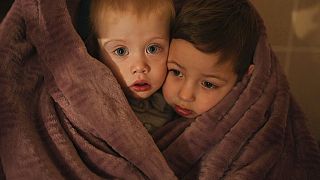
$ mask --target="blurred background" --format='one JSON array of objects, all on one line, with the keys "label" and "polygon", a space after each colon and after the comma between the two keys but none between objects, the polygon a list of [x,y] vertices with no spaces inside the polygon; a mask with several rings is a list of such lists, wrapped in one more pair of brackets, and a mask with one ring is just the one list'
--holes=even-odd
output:
[{"label": "blurred background", "polygon": [[[318,141],[320,141],[320,67],[320,0],[251,0],[263,18],[267,27],[268,34],[270,42],[281,63],[289,81],[292,93],[301,106],[309,120],[308,123],[309,128]],[[0,23],[8,10],[14,0],[0,0]]]},{"label": "blurred background", "polygon": [[291,87],[291,91],[296,99],[299,103],[309,120],[308,125],[310,130],[320,143],[320,59],[320,0],[251,0],[263,18],[267,27],[268,37],[273,49],[277,55],[280,62],[286,74]]}]

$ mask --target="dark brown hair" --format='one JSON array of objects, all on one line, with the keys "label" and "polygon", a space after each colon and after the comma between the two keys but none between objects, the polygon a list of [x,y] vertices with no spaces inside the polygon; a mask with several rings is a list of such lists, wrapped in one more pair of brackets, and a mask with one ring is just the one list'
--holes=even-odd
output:
[{"label": "dark brown hair", "polygon": [[178,11],[174,27],[172,31],[172,38],[183,39],[191,43],[199,50],[206,53],[221,53],[221,57],[219,63],[222,63],[231,58],[234,62],[234,69],[239,79],[244,75],[252,61],[255,49],[260,33],[258,22],[258,16],[252,5],[246,0],[186,0]]}]

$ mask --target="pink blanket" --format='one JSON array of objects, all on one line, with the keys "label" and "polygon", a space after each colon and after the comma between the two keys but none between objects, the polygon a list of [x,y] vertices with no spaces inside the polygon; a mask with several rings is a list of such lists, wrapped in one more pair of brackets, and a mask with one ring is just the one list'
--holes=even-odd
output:
[{"label": "pink blanket", "polygon": [[304,116],[290,94],[287,81],[280,68],[278,62],[266,40],[266,35],[262,34],[254,57],[255,71],[251,77],[247,77],[241,82],[215,107],[195,120],[174,120],[164,126],[152,138],[134,114],[114,77],[108,68],[88,54],[83,42],[71,22],[77,15],[77,7],[79,0],[16,0],[0,27],[0,171],[0,179],[153,179],[320,179],[320,150],[306,128]]}]

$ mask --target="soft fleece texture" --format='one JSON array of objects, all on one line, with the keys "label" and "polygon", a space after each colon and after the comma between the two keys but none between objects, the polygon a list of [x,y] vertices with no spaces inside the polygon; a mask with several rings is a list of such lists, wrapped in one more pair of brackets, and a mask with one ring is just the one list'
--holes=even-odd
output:
[{"label": "soft fleece texture", "polygon": [[132,111],[117,82],[108,68],[88,54],[83,42],[71,22],[77,15],[77,6],[80,0],[16,0],[0,27],[0,139],[0,179],[172,179],[300,179],[320,179],[320,155],[318,146],[310,135],[305,124],[305,118],[290,93],[286,79],[273,52],[268,44],[266,36],[263,32],[257,46],[254,60],[255,70],[251,77],[247,76],[216,106],[208,112],[194,120],[175,120],[165,125],[151,137]]}]

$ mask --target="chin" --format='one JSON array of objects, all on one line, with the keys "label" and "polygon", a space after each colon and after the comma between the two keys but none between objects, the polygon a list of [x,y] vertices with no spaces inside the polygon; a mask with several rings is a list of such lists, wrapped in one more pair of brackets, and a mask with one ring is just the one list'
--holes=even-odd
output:
[{"label": "chin", "polygon": [[130,96],[135,99],[139,100],[143,100],[148,98],[153,94],[151,93],[131,93],[131,95]]}]

